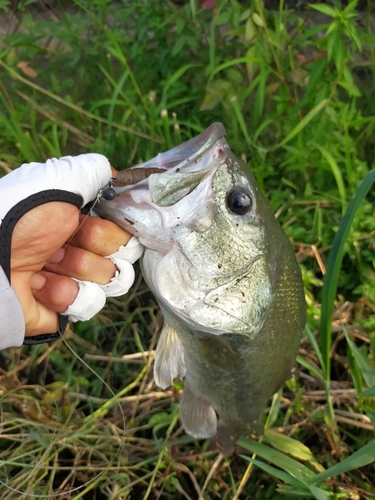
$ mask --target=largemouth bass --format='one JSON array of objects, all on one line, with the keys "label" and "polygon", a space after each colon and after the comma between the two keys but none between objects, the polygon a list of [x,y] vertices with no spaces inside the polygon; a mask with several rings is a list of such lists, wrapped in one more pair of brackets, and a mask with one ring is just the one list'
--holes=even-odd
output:
[{"label": "largemouth bass", "polygon": [[[187,433],[197,438],[216,437],[226,451],[242,433],[262,430],[261,417],[267,401],[291,374],[302,330],[305,323],[305,305],[301,274],[288,238],[275,218],[248,167],[232,153],[225,139],[225,130],[222,124],[214,123],[203,133],[181,145],[137,167],[151,173],[149,177],[134,184],[121,187],[121,171],[117,176],[115,186],[116,197],[112,200],[101,200],[97,210],[102,217],[109,219],[136,236],[146,246],[141,265],[144,278],[157,299],[164,316],[164,324],[156,350],[154,370],[155,383],[162,388],[168,388],[176,377],[184,378],[184,388],[181,403],[181,420]],[[129,170],[125,178],[129,184]]]}]

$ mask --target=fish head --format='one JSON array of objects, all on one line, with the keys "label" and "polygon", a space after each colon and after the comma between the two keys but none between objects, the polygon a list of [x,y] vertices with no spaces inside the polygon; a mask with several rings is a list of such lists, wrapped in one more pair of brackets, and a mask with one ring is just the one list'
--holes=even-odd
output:
[{"label": "fish head", "polygon": [[248,167],[234,155],[225,139],[225,128],[216,122],[200,135],[169,151],[159,154],[155,159],[133,168],[142,169],[163,169],[163,173],[155,173],[136,184],[115,188],[116,196],[115,200],[101,200],[97,210],[102,217],[110,219],[139,238],[145,249],[142,265],[144,277],[163,308],[178,317],[189,330],[210,334],[238,333],[252,338],[256,336],[262,328],[273,297],[273,288],[278,279],[281,262],[271,247],[279,236],[286,238]]}]

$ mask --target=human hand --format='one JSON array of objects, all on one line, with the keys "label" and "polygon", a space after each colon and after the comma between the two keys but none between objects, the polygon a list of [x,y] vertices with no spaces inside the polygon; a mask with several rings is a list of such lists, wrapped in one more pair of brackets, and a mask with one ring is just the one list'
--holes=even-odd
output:
[{"label": "human hand", "polygon": [[[89,154],[73,158],[69,157],[59,160],[50,160],[45,164],[32,164],[23,166],[0,180],[0,218],[4,220],[0,228],[0,238],[7,240],[0,250],[0,262],[6,274],[10,273],[10,279],[23,311],[25,323],[25,333],[26,337],[56,332],[59,327],[59,313],[64,313],[74,320],[90,318],[104,306],[106,295],[111,296],[125,294],[135,279],[132,264],[142,254],[142,248],[135,238],[111,222],[81,215],[79,208],[96,197],[97,192],[106,185],[113,174],[107,159],[100,155]],[[112,254],[131,240],[130,244],[113,260],[104,257]],[[8,255],[5,247],[14,225],[10,251]],[[13,221],[9,222],[9,210],[15,211],[15,204],[19,209],[13,217]],[[11,255],[10,265],[6,261]],[[40,200],[43,195],[49,198]]]}]

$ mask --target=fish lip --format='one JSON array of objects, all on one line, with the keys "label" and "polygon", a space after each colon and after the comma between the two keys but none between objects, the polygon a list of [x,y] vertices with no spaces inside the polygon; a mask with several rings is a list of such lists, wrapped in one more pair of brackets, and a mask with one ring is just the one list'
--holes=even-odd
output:
[{"label": "fish lip", "polygon": [[[214,122],[202,133],[167,151],[159,154],[152,159],[127,169],[127,171],[132,170],[160,169],[166,171],[179,171],[196,162],[221,139],[223,139],[226,134],[223,124],[219,122]],[[133,186],[145,181],[146,178],[131,185]],[[151,175],[159,175],[159,173],[154,173]]]}]

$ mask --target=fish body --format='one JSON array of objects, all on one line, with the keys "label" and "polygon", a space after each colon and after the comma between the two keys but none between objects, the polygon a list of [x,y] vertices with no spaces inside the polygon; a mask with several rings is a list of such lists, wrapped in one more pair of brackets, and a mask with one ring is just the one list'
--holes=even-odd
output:
[{"label": "fish body", "polygon": [[155,295],[164,315],[164,324],[155,355],[155,381],[162,389],[171,386],[175,377],[184,378],[184,389],[181,402],[181,419],[186,431],[197,438],[216,437],[226,451],[242,432],[261,431],[261,416],[267,401],[290,375],[294,366],[300,335],[305,323],[305,305],[301,274],[291,245],[247,166],[232,153],[224,137],[225,131],[221,124],[215,123],[199,136],[135,168],[161,169],[135,185],[115,188],[117,197],[111,201],[103,200],[99,205],[99,214],[113,221],[139,238],[146,248],[141,263],[144,278]]}]

